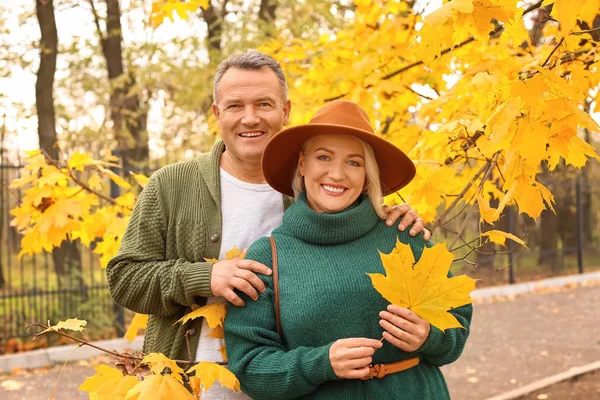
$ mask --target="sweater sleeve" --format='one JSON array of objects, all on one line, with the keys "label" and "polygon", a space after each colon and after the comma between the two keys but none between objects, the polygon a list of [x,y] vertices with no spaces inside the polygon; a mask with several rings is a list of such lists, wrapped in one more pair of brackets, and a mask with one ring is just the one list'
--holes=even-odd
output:
[{"label": "sweater sleeve", "polygon": [[440,366],[451,363],[457,360],[463,351],[466,341],[470,331],[470,325],[473,309],[471,303],[452,310],[450,313],[454,315],[464,328],[454,328],[448,329],[444,332],[432,325],[429,335],[425,342],[417,352],[421,354],[424,360],[429,363],[435,365]]},{"label": "sweater sleeve", "polygon": [[[471,304],[456,308],[450,311],[456,318],[464,328],[454,328],[448,329],[444,332],[437,328],[431,325],[429,336],[417,352],[422,356],[424,361],[437,366],[440,366],[451,363],[457,360],[463,351],[466,341],[470,331],[470,326],[473,309]],[[436,244],[431,240],[426,242],[422,240],[416,242],[416,246],[413,246],[413,252],[416,260],[420,259],[424,247],[431,248]],[[450,271],[448,277],[454,276]]]},{"label": "sweater sleeve", "polygon": [[[267,287],[256,302],[244,295],[245,307],[229,306],[226,320],[224,326],[229,367],[239,380],[245,393],[256,399],[290,399],[309,394],[324,382],[340,379],[334,373],[329,360],[329,350],[332,343],[318,347],[300,347],[289,350],[277,332],[274,302],[273,282],[271,277],[262,277]],[[268,238],[262,238],[250,247],[246,258],[271,266],[270,244]]]},{"label": "sweater sleeve", "polygon": [[161,193],[159,173],[155,173],[150,179],[136,203],[117,255],[110,260],[107,267],[107,278],[110,292],[116,303],[135,312],[163,317],[170,316],[178,312],[181,308],[193,304],[195,296],[211,296],[210,287],[210,276],[213,263],[203,262],[189,262],[183,259],[166,260],[166,243],[167,219]]}]

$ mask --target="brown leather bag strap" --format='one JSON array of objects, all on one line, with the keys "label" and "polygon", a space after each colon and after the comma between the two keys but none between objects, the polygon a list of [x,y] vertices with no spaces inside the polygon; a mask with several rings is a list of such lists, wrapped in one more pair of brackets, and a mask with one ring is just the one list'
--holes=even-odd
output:
[{"label": "brown leather bag strap", "polygon": [[275,299],[275,312],[277,327],[277,332],[280,338],[283,339],[282,334],[281,324],[280,317],[280,303],[278,279],[278,269],[277,252],[275,239],[271,236],[269,237],[270,241],[272,250],[272,263],[273,279],[273,283]]}]

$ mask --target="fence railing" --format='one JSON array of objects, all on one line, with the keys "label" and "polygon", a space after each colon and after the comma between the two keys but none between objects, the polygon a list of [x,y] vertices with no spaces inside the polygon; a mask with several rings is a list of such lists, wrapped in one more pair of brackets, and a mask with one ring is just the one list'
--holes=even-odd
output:
[{"label": "fence railing", "polygon": [[32,334],[24,328],[33,322],[56,322],[61,319],[78,317],[88,321],[86,334],[92,339],[113,337],[124,333],[125,321],[124,310],[114,304],[108,291],[105,273],[100,267],[99,256],[93,253],[93,249],[81,245],[77,242],[64,244],[59,250],[35,256],[18,257],[21,238],[14,227],[10,227],[10,210],[20,202],[22,195],[21,191],[8,189],[8,183],[20,176],[21,166],[0,166],[0,326],[0,350],[7,339],[27,337]]}]

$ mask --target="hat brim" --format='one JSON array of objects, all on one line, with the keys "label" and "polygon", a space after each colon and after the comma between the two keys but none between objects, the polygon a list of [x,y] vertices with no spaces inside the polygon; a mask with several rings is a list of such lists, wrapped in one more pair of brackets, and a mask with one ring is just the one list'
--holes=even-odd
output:
[{"label": "hat brim", "polygon": [[383,196],[396,192],[408,184],[414,177],[416,173],[415,165],[405,153],[386,140],[367,131],[341,125],[312,123],[284,129],[273,136],[266,146],[262,158],[262,170],[267,183],[273,188],[279,192],[289,196],[293,196],[292,181],[301,148],[306,141],[316,136],[324,134],[341,134],[354,136],[364,141],[370,145],[374,152],[379,169]]}]

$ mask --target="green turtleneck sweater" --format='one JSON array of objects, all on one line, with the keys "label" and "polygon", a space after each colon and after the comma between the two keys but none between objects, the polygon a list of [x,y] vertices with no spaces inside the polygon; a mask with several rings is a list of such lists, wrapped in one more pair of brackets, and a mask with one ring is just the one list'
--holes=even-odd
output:
[{"label": "green turtleneck sweater", "polygon": [[[379,379],[363,380],[343,380],[336,377],[329,360],[329,349],[335,340],[352,337],[381,338],[383,330],[379,324],[379,313],[389,304],[373,287],[367,273],[385,273],[378,252],[390,253],[397,239],[411,247],[417,261],[420,257],[425,244],[421,234],[414,238],[379,219],[367,197],[362,197],[353,206],[339,213],[316,213],[308,205],[302,194],[284,215],[283,224],[272,233],[277,243],[280,293],[280,310],[283,341],[277,335],[272,277],[264,277],[267,289],[256,302],[247,300],[244,308],[229,306],[225,327],[225,335],[230,369],[236,374],[244,391],[255,399],[280,399],[299,398],[322,399],[449,399],[447,387],[439,366],[455,361],[462,352],[469,330],[472,308],[469,304],[451,311],[466,329],[449,329],[444,333],[432,326],[427,340],[416,353],[406,353],[387,342],[373,355],[373,363],[391,363],[414,357],[422,358],[417,367]],[[268,238],[261,238],[248,251],[247,258],[272,266],[271,248]]]}]

